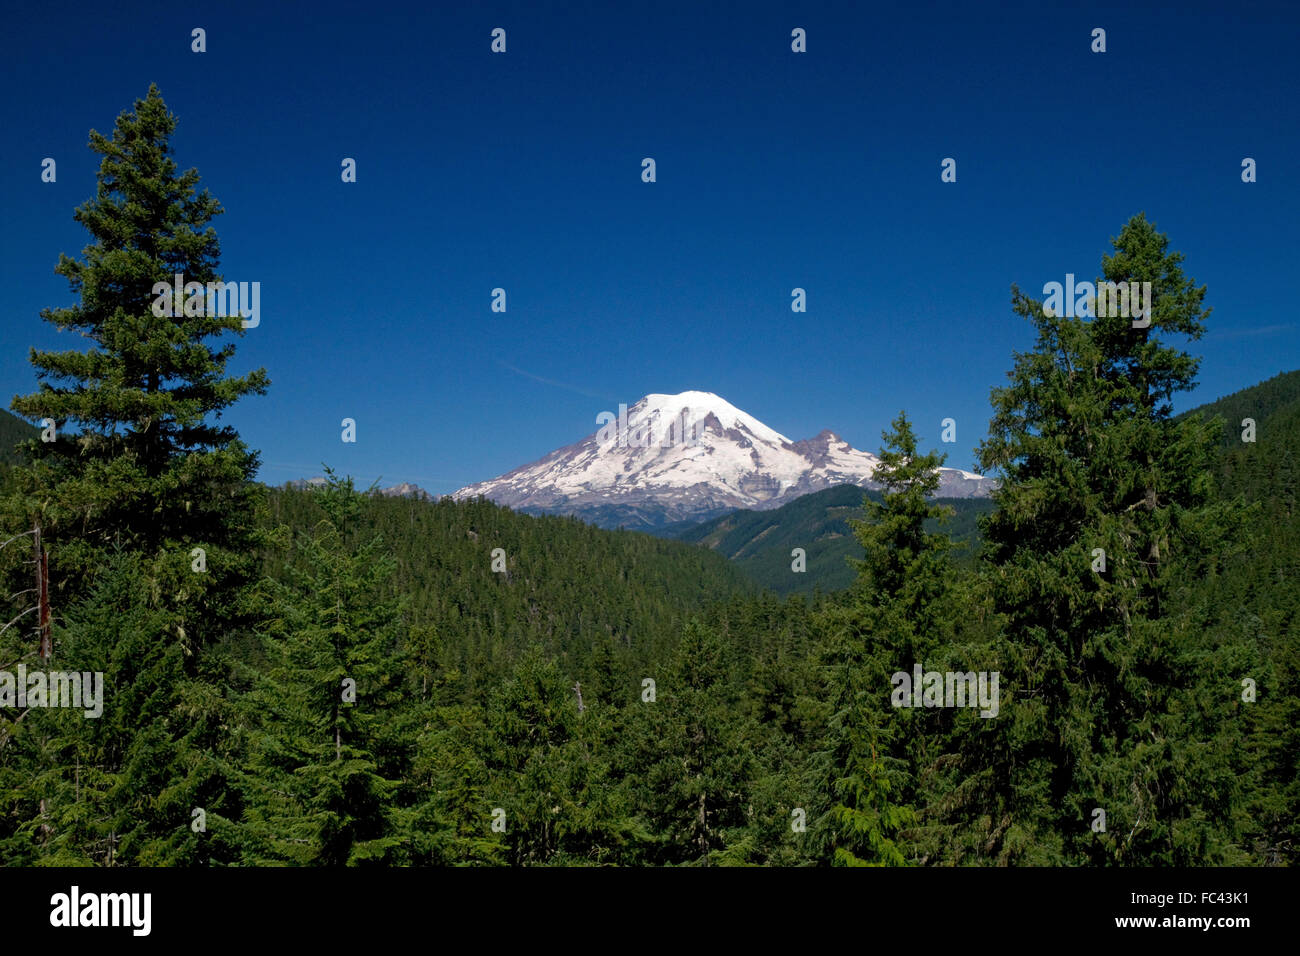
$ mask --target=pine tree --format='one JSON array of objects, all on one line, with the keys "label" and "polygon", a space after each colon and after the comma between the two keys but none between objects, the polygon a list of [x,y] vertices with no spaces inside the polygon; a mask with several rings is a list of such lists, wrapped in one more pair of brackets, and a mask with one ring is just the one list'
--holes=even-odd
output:
[{"label": "pine tree", "polygon": [[420,865],[504,864],[508,848],[500,835],[490,830],[488,811],[498,806],[489,792],[493,779],[488,763],[492,749],[482,706],[445,706],[434,709],[423,724],[416,743],[417,751],[409,778],[416,795],[417,804],[394,815],[406,849],[404,862]]},{"label": "pine tree", "polygon": [[939,470],[947,456],[934,453],[919,454],[913,428],[902,411],[885,434],[874,479],[885,487],[881,502],[864,498],[864,518],[849,522],[867,554],[859,563],[855,594],[857,604],[873,618],[875,630],[887,636],[892,651],[909,659],[933,646],[939,626],[934,614],[949,579],[950,539],[944,534],[926,530],[928,521],[945,522],[953,513],[948,507],[931,503],[940,481]]},{"label": "pine tree", "polygon": [[327,469],[327,485],[316,492],[324,517],[312,530],[299,530],[291,585],[272,585],[266,639],[268,664],[243,702],[252,747],[244,783],[248,804],[244,825],[252,863],[285,862],[319,865],[347,865],[393,859],[398,841],[393,818],[398,781],[386,776],[385,761],[399,761],[385,724],[392,722],[402,683],[396,667],[402,610],[387,593],[395,565],[376,536],[359,545],[351,541],[362,499],[350,479],[339,479]]},{"label": "pine tree", "polygon": [[[92,237],[80,260],[61,255],[56,272],[67,278],[78,304],[42,311],[45,321],[90,340],[88,351],[30,351],[40,384],[37,393],[13,399],[12,408],[30,420],[53,419],[58,440],[27,442],[23,461],[9,476],[3,516],[11,531],[39,526],[49,557],[49,588],[55,619],[52,667],[84,661],[105,673],[104,716],[94,721],[75,715],[36,715],[30,722],[30,757],[31,801],[15,809],[21,827],[36,827],[43,855],[58,847],[55,859],[149,865],[199,862],[228,856],[228,846],[190,830],[192,810],[225,805],[225,701],[213,685],[224,678],[223,664],[210,649],[248,619],[241,599],[256,562],[256,460],[231,429],[211,421],[243,395],[266,389],[265,372],[224,376],[234,345],[212,346],[205,341],[241,328],[239,317],[156,316],[154,286],[182,272],[188,281],[216,281],[220,247],[209,222],[221,210],[192,169],[179,174],[168,141],[177,124],[154,87],[119,119],[110,138],[92,130],[89,147],[101,157],[96,195],[74,213]],[[30,588],[30,567],[14,589]]]},{"label": "pine tree", "polygon": [[[516,865],[583,865],[621,862],[648,838],[629,816],[625,796],[613,783],[606,747],[615,732],[606,706],[593,699],[579,712],[572,679],[562,674],[556,661],[545,657],[537,644],[527,650],[492,697],[488,710],[490,736],[484,749],[494,776],[488,806],[505,810],[507,817],[503,840],[507,862]],[[472,817],[485,826],[482,806]]]},{"label": "pine tree", "polygon": [[936,648],[944,636],[941,604],[951,572],[948,562],[949,538],[926,530],[926,521],[946,519],[949,510],[928,500],[938,488],[943,455],[918,453],[916,436],[904,412],[882,436],[881,463],[873,477],[885,487],[881,502],[864,498],[865,517],[851,523],[867,554],[857,565],[859,575],[846,606],[828,610],[829,641],[826,652],[834,704],[825,751],[820,758],[820,786],[828,809],[818,822],[822,840],[836,865],[903,865],[908,858],[896,841],[901,830],[917,819],[908,795],[915,792],[915,761],[906,759],[898,728],[907,719],[888,707],[891,673],[910,670]]},{"label": "pine tree", "polygon": [[[210,221],[223,210],[206,189],[198,192],[198,171],[179,172],[168,140],[177,125],[154,85],[145,97],[117,119],[111,138],[92,130],[89,147],[101,157],[96,196],[76,209],[75,218],[93,238],[80,261],[61,254],[56,270],[81,298],[77,305],[43,310],[42,317],[60,330],[75,331],[92,343],[88,351],[30,351],[40,382],[38,392],[12,400],[12,409],[30,420],[52,419],[58,427],[56,442],[28,441],[29,466],[19,469],[17,510],[28,527],[39,522],[49,548],[54,601],[67,601],[96,574],[105,548],[115,545],[164,559],[149,573],[175,609],[175,633],[192,642],[227,623],[211,606],[200,608],[202,593],[229,594],[251,575],[256,456],[248,451],[232,428],[212,421],[243,395],[264,392],[269,382],[263,369],[235,378],[224,373],[235,346],[208,343],[227,332],[243,335],[240,316],[192,315],[188,304],[175,315],[156,316],[154,286],[182,273],[185,282],[218,282],[220,246]],[[191,573],[191,550],[204,548],[207,571]]]},{"label": "pine tree", "polygon": [[678,646],[664,668],[656,672],[655,700],[634,704],[627,727],[635,807],[659,843],[649,859],[660,864],[710,865],[747,823],[746,805],[754,768],[746,717],[738,702],[719,635],[696,618],[685,623]]},{"label": "pine tree", "polygon": [[[1010,618],[1004,694],[1019,703],[1004,711],[1001,744],[988,741],[1001,783],[997,820],[1009,813],[1022,833],[1058,833],[1066,859],[1129,862],[1207,862],[1219,851],[1179,828],[1198,818],[1222,818],[1222,803],[1233,784],[1199,755],[1190,738],[1211,728],[1184,721],[1200,709],[1193,688],[1206,663],[1194,664],[1201,638],[1180,610],[1181,598],[1198,578],[1216,573],[1240,526],[1241,506],[1215,499],[1212,469],[1221,423],[1171,417],[1170,397],[1193,387],[1198,361],[1166,340],[1171,333],[1197,340],[1204,330],[1204,291],[1182,273],[1182,256],[1169,251],[1167,240],[1141,214],[1127,222],[1102,265],[1106,281],[1152,283],[1150,325],[1119,315],[1068,317],[1045,313],[1043,305],[1013,288],[1014,309],[1035,324],[1038,336],[1034,351],[1017,355],[1009,386],[993,390],[994,417],[978,455],[983,469],[1003,475],[984,533],[996,605]],[[1108,813],[1106,834],[1089,829],[1098,807]]]}]

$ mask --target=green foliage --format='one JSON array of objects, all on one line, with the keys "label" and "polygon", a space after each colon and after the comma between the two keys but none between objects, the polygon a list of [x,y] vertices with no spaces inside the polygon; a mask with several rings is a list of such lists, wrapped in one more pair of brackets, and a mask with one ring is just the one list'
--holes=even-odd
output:
[{"label": "green foliage", "polygon": [[405,741],[390,740],[384,730],[384,712],[401,694],[402,675],[393,669],[401,620],[399,606],[384,597],[395,566],[376,536],[360,546],[349,546],[346,535],[361,512],[361,497],[349,479],[337,480],[331,473],[328,485],[316,494],[324,517],[309,531],[298,529],[295,549],[304,566],[288,568],[290,583],[268,586],[269,613],[265,634],[267,664],[242,702],[250,732],[250,756],[246,785],[250,793],[246,831],[256,862],[350,865],[388,860],[398,842],[387,819],[398,782],[383,776],[383,761],[395,761]]},{"label": "green foliage", "polygon": [[[771,511],[740,510],[706,522],[661,532],[664,536],[703,545],[731,559],[744,574],[760,586],[780,594],[801,593],[810,595],[840,591],[856,580],[856,563],[866,553],[850,527],[851,516],[862,509],[864,497],[879,502],[882,494],[852,485],[841,485],[803,496]],[[984,498],[960,499],[934,499],[951,512],[942,529],[954,543],[954,557],[959,560],[973,556],[978,537],[976,518],[992,510],[992,502]],[[792,573],[792,549],[803,548],[806,556],[806,572]],[[928,519],[925,528],[932,533],[941,530],[937,519]]]},{"label": "green foliage", "polygon": [[[91,130],[89,147],[101,157],[96,196],[76,209],[75,218],[92,235],[81,260],[62,255],[55,270],[81,299],[69,307],[44,309],[41,317],[59,329],[75,332],[92,342],[89,351],[30,351],[41,384],[37,393],[13,398],[12,409],[29,420],[52,419],[58,424],[57,441],[26,443],[27,466],[16,471],[17,488],[8,509],[28,527],[39,521],[50,544],[59,597],[91,579],[100,568],[99,553],[114,544],[152,554],[205,548],[213,570],[208,579],[216,589],[234,588],[249,571],[257,460],[231,428],[210,421],[244,395],[263,392],[269,382],[263,369],[236,378],[224,375],[234,344],[217,347],[207,341],[228,332],[244,334],[238,316],[155,316],[153,287],[181,272],[187,282],[218,281],[219,243],[210,222],[222,209],[208,191],[197,192],[199,174],[194,169],[179,173],[168,141],[177,124],[155,87],[118,118],[111,138]],[[201,621],[191,617],[189,631],[201,630]]]},{"label": "green foliage", "polygon": [[[616,692],[625,699],[648,665],[670,653],[684,620],[705,602],[751,591],[741,574],[722,557],[697,548],[634,532],[601,530],[572,519],[519,515],[485,500],[429,502],[369,494],[362,503],[364,526],[384,539],[386,552],[396,561],[391,592],[404,596],[411,625],[440,636],[424,656],[420,693],[437,703],[482,703],[526,650],[536,644],[596,695]],[[300,528],[314,524],[322,515],[315,492],[287,490],[272,490],[268,508],[274,523]],[[505,554],[505,572],[492,572],[492,552],[499,547]],[[279,580],[286,572],[279,558],[266,564],[267,573]],[[301,568],[308,564],[302,554],[291,552],[287,560]]]},{"label": "green foliage", "polygon": [[699,621],[688,622],[674,656],[656,682],[656,702],[642,704],[631,729],[638,769],[633,775],[636,804],[652,832],[659,834],[661,844],[652,860],[658,863],[708,865],[716,852],[726,848],[730,835],[746,824],[743,782],[751,778],[753,758],[744,742],[747,729],[743,717],[738,717],[734,689],[727,684],[728,667],[718,634]]},{"label": "green foliage", "polygon": [[[49,557],[49,592],[54,614],[52,671],[67,665],[104,673],[104,714],[92,720],[67,711],[29,710],[3,728],[2,773],[21,782],[7,789],[0,838],[21,860],[149,865],[231,861],[235,851],[219,828],[203,839],[190,826],[193,809],[239,815],[239,797],[229,780],[228,706],[219,687],[227,669],[219,646],[234,639],[249,617],[246,588],[256,566],[259,487],[252,482],[257,462],[232,429],[210,421],[244,394],[265,389],[265,372],[225,377],[234,346],[211,347],[206,340],[239,329],[239,319],[154,315],[152,286],[180,271],[195,282],[215,279],[220,247],[208,221],[221,210],[207,191],[197,192],[198,172],[178,173],[168,141],[175,125],[155,87],[119,118],[111,138],[92,131],[90,148],[101,156],[96,196],[77,209],[75,217],[92,235],[80,261],[62,255],[55,272],[66,277],[79,303],[42,312],[45,321],[90,340],[88,351],[30,351],[40,390],[13,400],[12,409],[30,420],[52,419],[58,424],[57,441],[28,440],[20,463],[6,476],[0,514],[10,535],[40,526]],[[1,558],[13,615],[33,606],[31,549],[16,545]],[[13,628],[0,648],[0,660],[38,667],[22,629]]]},{"label": "green foliage", "polygon": [[38,437],[38,431],[30,425],[8,412],[0,410],[0,476],[7,470],[9,466],[23,462],[25,458],[19,447]]},{"label": "green foliage", "polygon": [[859,577],[846,604],[827,611],[826,661],[833,674],[830,689],[835,701],[819,772],[829,809],[819,821],[823,846],[835,865],[903,865],[908,859],[898,843],[899,832],[916,821],[916,812],[906,801],[914,792],[918,766],[914,753],[901,758],[900,721],[887,705],[891,673],[910,670],[946,637],[941,603],[951,583],[950,539],[926,530],[927,522],[941,521],[948,512],[929,498],[937,487],[943,456],[920,453],[907,415],[901,413],[884,436],[876,478],[885,487],[881,501],[864,501],[865,518],[851,522],[867,556],[858,563]]},{"label": "green foliage", "polygon": [[[1002,642],[1012,706],[1005,721],[1015,745],[1004,748],[997,775],[1010,812],[1029,831],[1062,834],[1067,862],[1167,863],[1234,862],[1231,804],[1238,798],[1227,768],[1189,735],[1203,730],[1226,740],[1239,736],[1242,726],[1224,711],[1227,689],[1213,680],[1225,647],[1201,638],[1188,609],[1198,580],[1216,574],[1238,543],[1248,511],[1240,501],[1216,496],[1212,469],[1221,426],[1195,416],[1173,419],[1169,399],[1193,385],[1197,361],[1166,340],[1171,332],[1195,339],[1202,333],[1204,292],[1182,274],[1180,257],[1141,215],[1128,222],[1102,264],[1106,280],[1152,282],[1154,307],[1149,328],[1132,328],[1129,319],[1044,316],[1041,304],[1013,290],[1014,308],[1038,329],[1036,349],[1017,356],[1009,387],[993,390],[995,415],[980,451],[981,465],[1005,476],[984,529],[993,601],[1009,618]],[[1011,761],[1039,760],[1029,799],[1011,790]],[[1106,810],[1112,830],[1095,835],[1086,824],[1097,806]]]},{"label": "green foliage", "polygon": [[[103,674],[102,715],[88,719],[81,709],[32,709],[0,731],[5,787],[3,855],[7,861],[60,865],[76,864],[177,865],[229,859],[232,851],[218,831],[201,840],[190,828],[192,808],[202,807],[215,817],[229,811],[237,798],[221,768],[226,745],[220,726],[228,719],[228,706],[200,676],[192,675],[182,646],[168,638],[169,616],[154,592],[140,556],[125,552],[111,556],[87,600],[69,611],[54,634],[57,652],[48,669]],[[22,647],[10,646],[0,662],[11,672]],[[45,669],[33,655],[26,655],[29,669]]]}]

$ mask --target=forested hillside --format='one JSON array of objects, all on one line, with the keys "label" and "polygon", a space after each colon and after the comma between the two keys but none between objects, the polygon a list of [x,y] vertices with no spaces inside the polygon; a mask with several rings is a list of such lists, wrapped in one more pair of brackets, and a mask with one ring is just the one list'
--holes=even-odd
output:
[{"label": "forested hillside", "polygon": [[[755,591],[740,572],[719,554],[630,531],[606,531],[572,518],[523,516],[483,499],[458,503],[447,497],[435,502],[370,494],[362,496],[359,517],[345,540],[353,546],[375,534],[383,540],[383,552],[395,562],[389,588],[404,600],[404,614],[412,626],[432,634],[454,635],[442,667],[457,672],[458,701],[477,701],[528,647],[535,645],[584,682],[603,679],[592,669],[615,667],[630,676],[666,654],[665,635],[674,635],[689,616],[708,604]],[[269,528],[310,529],[324,517],[315,491],[274,489],[269,492]],[[309,557],[291,547],[268,552],[266,571],[271,578],[285,579],[287,567],[309,572]]]},{"label": "forested hillside", "polygon": [[[846,588],[857,574],[853,562],[863,557],[863,548],[853,535],[849,522],[860,515],[864,497],[879,501],[882,495],[851,485],[844,485],[803,496],[777,509],[766,511],[740,510],[703,523],[674,529],[672,537],[709,548],[730,558],[754,582],[779,594],[829,592]],[[978,534],[976,519],[993,508],[987,498],[939,499],[935,501],[950,511],[941,528],[957,545],[953,556],[959,560],[973,557]],[[805,571],[795,572],[792,552],[801,547],[805,554]],[[938,518],[927,521],[927,531],[940,531]]]},{"label": "forested hillside", "polygon": [[[1248,635],[1236,652],[1242,655],[1253,640],[1261,648],[1263,678],[1255,678],[1268,695],[1268,706],[1253,709],[1247,746],[1261,786],[1251,794],[1247,812],[1260,828],[1275,835],[1268,844],[1267,862],[1296,861],[1297,815],[1300,810],[1300,514],[1297,510],[1300,454],[1300,371],[1292,371],[1214,402],[1197,411],[1220,416],[1224,423],[1219,471],[1224,495],[1241,495],[1256,507],[1241,550],[1226,560],[1221,574],[1204,581],[1199,591],[1207,625],[1229,641],[1236,635]],[[1254,441],[1242,441],[1246,418],[1255,421]]]},{"label": "forested hillside", "polygon": [[1242,442],[1242,421],[1252,419],[1257,422],[1288,413],[1300,398],[1300,370],[1281,373],[1265,381],[1197,407],[1176,417],[1180,420],[1198,414],[1207,418],[1222,417],[1224,425],[1222,439],[1225,448],[1244,452],[1241,446],[1249,442]]},{"label": "forested hillside", "polygon": [[0,470],[22,460],[22,455],[17,446],[21,443],[38,436],[39,431],[32,426],[6,411],[0,410]]},{"label": "forested hillside", "polygon": [[1291,631],[1300,599],[1296,582],[1300,581],[1300,518],[1296,508],[1300,472],[1300,371],[1293,371],[1226,397],[1193,412],[1223,419],[1222,453],[1217,467],[1224,495],[1241,495],[1259,508],[1245,551],[1234,558],[1223,586],[1233,597],[1223,596],[1227,607],[1246,607],[1261,615],[1269,631],[1280,635]]}]

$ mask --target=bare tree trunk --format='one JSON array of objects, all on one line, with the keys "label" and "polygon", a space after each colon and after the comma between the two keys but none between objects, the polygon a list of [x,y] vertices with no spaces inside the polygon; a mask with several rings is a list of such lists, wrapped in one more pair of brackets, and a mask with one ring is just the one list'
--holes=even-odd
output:
[{"label": "bare tree trunk", "polygon": [[706,819],[706,805],[705,796],[702,792],[699,796],[699,811],[698,815],[699,823],[699,834],[698,841],[704,865],[708,866],[708,837]]}]

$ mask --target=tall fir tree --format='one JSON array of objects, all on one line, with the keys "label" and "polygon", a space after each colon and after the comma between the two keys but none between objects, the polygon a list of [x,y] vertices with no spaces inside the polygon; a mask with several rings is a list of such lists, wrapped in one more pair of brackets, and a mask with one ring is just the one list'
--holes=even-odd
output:
[{"label": "tall fir tree", "polygon": [[[3,519],[12,531],[38,527],[47,551],[55,665],[82,663],[105,674],[104,715],[95,721],[66,715],[36,715],[29,723],[30,783],[9,815],[18,834],[35,833],[40,858],[130,864],[194,863],[229,856],[229,847],[190,828],[193,809],[224,807],[227,790],[222,764],[227,705],[217,687],[225,667],[210,649],[249,620],[242,601],[256,564],[258,486],[252,481],[257,462],[232,429],[214,422],[240,396],[264,391],[269,382],[263,369],[238,378],[224,375],[235,346],[208,344],[226,332],[242,333],[240,318],[190,314],[156,315],[154,286],[182,272],[186,281],[216,281],[220,249],[209,221],[222,210],[193,169],[179,173],[168,141],[177,123],[152,85],[147,96],[118,118],[111,137],[91,131],[90,148],[101,157],[96,196],[75,210],[75,218],[92,236],[80,260],[62,255],[56,268],[81,301],[42,312],[45,321],[90,341],[88,351],[30,351],[40,389],[13,400],[12,409],[30,420],[51,419],[57,427],[56,441],[30,440],[7,485]],[[30,568],[24,568],[19,588],[30,588]]]},{"label": "tall fir tree", "polygon": [[940,645],[945,627],[940,609],[952,570],[948,562],[949,538],[926,529],[926,521],[946,518],[949,510],[929,500],[938,488],[943,455],[918,453],[916,436],[905,413],[900,413],[886,433],[874,479],[884,486],[882,501],[864,500],[865,517],[852,522],[855,533],[867,556],[857,563],[858,577],[847,604],[829,609],[827,657],[834,705],[821,765],[819,790],[824,794],[827,807],[818,828],[830,862],[839,865],[903,865],[908,859],[899,842],[900,831],[916,821],[916,809],[909,804],[916,789],[916,760],[908,755],[900,730],[905,717],[889,707],[892,673],[909,671]]},{"label": "tall fir tree", "polygon": [[635,805],[661,843],[650,858],[660,864],[712,865],[746,823],[754,761],[749,745],[748,721],[731,682],[725,648],[714,629],[694,618],[684,625],[679,643],[666,667],[657,675],[653,698],[643,689],[640,704],[635,704],[627,730],[633,761],[632,781]]},{"label": "tall fir tree", "polygon": [[939,469],[947,457],[936,453],[919,454],[913,427],[902,411],[883,436],[880,463],[872,478],[883,485],[882,501],[864,499],[864,517],[851,522],[855,535],[867,554],[857,564],[856,603],[880,622],[877,630],[886,633],[893,650],[904,656],[922,653],[935,642],[939,625],[934,616],[950,576],[950,539],[944,534],[927,530],[927,522],[945,522],[952,510],[931,500],[939,488]]},{"label": "tall fir tree", "polygon": [[[146,97],[118,117],[111,137],[91,130],[89,147],[101,157],[96,196],[76,209],[75,218],[92,236],[80,260],[61,254],[56,270],[81,299],[76,305],[43,310],[42,317],[61,331],[77,332],[92,344],[87,351],[30,350],[40,383],[38,392],[12,399],[12,410],[32,421],[54,420],[57,440],[27,442],[30,465],[19,470],[16,510],[27,528],[38,522],[49,546],[53,600],[72,597],[94,577],[105,549],[117,545],[157,559],[151,577],[174,610],[173,634],[193,643],[226,623],[203,594],[224,594],[226,600],[253,572],[256,459],[231,427],[215,421],[241,396],[264,392],[270,381],[262,368],[239,377],[225,374],[235,345],[212,342],[227,333],[244,334],[240,316],[217,316],[187,300],[163,316],[155,314],[155,283],[219,281],[220,244],[210,221],[223,210],[193,168],[179,173],[169,140],[178,123],[152,84]],[[206,572],[191,573],[193,549],[204,549]]]},{"label": "tall fir tree", "polygon": [[[1002,475],[994,512],[983,525],[995,605],[1009,618],[1004,694],[1016,701],[1004,714],[996,744],[990,727],[984,745],[968,750],[997,764],[989,817],[1016,821],[987,835],[1000,859],[1030,862],[1190,863],[1224,859],[1230,848],[1209,843],[1210,821],[1225,823],[1235,787],[1227,767],[1193,743],[1197,736],[1240,733],[1209,715],[1224,710],[1226,695],[1198,680],[1214,653],[1180,610],[1184,597],[1197,579],[1217,574],[1242,525],[1242,505],[1216,498],[1212,471],[1221,423],[1172,417],[1171,398],[1194,385],[1198,361],[1168,339],[1173,334],[1196,340],[1204,331],[1204,291],[1183,274],[1181,256],[1142,214],[1127,222],[1102,264],[1105,281],[1152,283],[1149,316],[1110,314],[1105,308],[1066,318],[1013,288],[1013,305],[1038,331],[1034,350],[1017,355],[1008,386],[993,390],[994,417],[978,455],[984,470]],[[1107,830],[1093,829],[1097,809],[1105,811]],[[1015,831],[1018,847],[1003,842]]]},{"label": "tall fir tree", "polygon": [[327,484],[316,492],[324,517],[309,531],[299,529],[289,573],[290,583],[267,582],[270,609],[265,636],[268,666],[255,676],[254,686],[241,702],[250,739],[248,763],[242,776],[247,799],[244,829],[250,862],[340,865],[395,861],[398,841],[394,819],[400,782],[385,774],[404,763],[408,743],[394,739],[388,728],[396,722],[396,705],[403,693],[399,651],[403,609],[390,592],[395,563],[376,535],[361,543],[355,540],[362,499],[350,479],[338,479],[327,468]]}]

